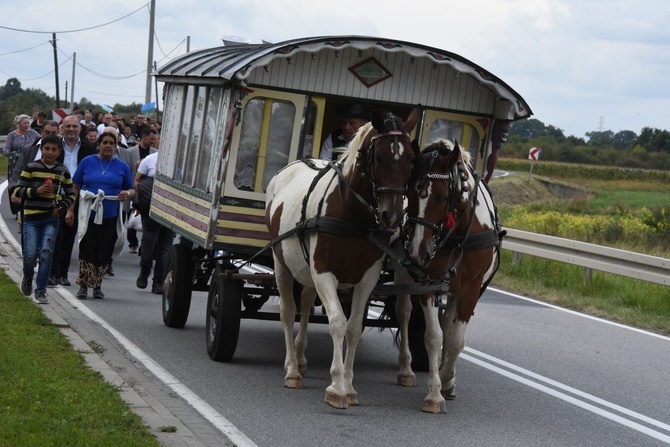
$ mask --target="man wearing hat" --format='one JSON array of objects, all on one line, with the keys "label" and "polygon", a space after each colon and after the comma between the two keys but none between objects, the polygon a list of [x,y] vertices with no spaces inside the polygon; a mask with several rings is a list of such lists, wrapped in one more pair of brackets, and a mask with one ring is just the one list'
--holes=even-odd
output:
[{"label": "man wearing hat", "polygon": [[[353,138],[358,129],[370,120],[369,114],[366,108],[360,104],[350,103],[338,108],[338,112],[342,119],[342,127],[332,132],[326,139],[321,146],[320,155],[321,159],[331,160],[333,157],[333,148],[345,147]],[[335,158],[340,155],[338,153]]]}]

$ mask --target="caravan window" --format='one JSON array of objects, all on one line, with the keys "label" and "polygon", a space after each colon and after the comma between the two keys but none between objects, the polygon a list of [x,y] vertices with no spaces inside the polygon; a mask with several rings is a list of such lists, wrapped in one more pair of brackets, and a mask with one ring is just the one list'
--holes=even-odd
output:
[{"label": "caravan window", "polygon": [[161,143],[161,151],[165,154],[160,157],[160,172],[169,176],[174,180],[187,186],[196,188],[205,192],[211,192],[213,153],[218,152],[220,148],[215,147],[220,138],[218,130],[223,92],[222,87],[188,86],[174,85],[168,91],[170,108],[165,110],[164,121],[164,130]]},{"label": "caravan window", "polygon": [[432,142],[439,139],[445,139],[458,143],[469,151],[475,160],[476,159],[480,138],[478,130],[470,123],[460,121],[438,118],[433,121],[430,125],[429,136],[428,142]]},{"label": "caravan window", "polygon": [[200,146],[206,108],[206,97],[207,89],[203,87],[199,88],[195,88],[193,96],[194,103],[192,115],[191,130],[188,142],[187,150],[185,151],[184,168],[184,185],[193,186],[197,164],[197,159],[200,153]]},{"label": "caravan window", "polygon": [[296,115],[296,107],[292,102],[262,97],[257,97],[248,101],[244,109],[239,145],[233,182],[236,188],[244,191],[265,192],[269,182],[276,172],[288,163]]},{"label": "caravan window", "polygon": [[171,178],[174,178],[176,161],[179,150],[178,142],[180,132],[174,132],[173,129],[180,129],[183,109],[183,105],[184,93],[187,87],[180,85],[169,85],[166,95],[166,108],[163,115],[163,131],[161,135],[160,147],[161,155],[158,160],[158,172],[166,175]]},{"label": "caravan window", "polygon": [[202,138],[202,142],[195,181],[195,187],[201,191],[211,192],[208,186],[208,182],[213,176],[214,171],[213,166],[213,153],[219,153],[220,148],[215,146],[218,135],[218,126],[219,112],[221,108],[222,88],[208,88],[207,99],[207,108],[204,114],[204,118]]}]

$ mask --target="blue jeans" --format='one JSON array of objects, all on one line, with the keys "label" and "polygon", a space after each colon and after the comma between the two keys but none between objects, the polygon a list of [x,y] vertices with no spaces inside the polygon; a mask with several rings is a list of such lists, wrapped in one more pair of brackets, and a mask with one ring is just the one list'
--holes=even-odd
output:
[{"label": "blue jeans", "polygon": [[39,260],[39,267],[35,286],[35,290],[46,290],[48,283],[53,256],[54,248],[58,232],[59,224],[59,218],[51,215],[43,219],[32,221],[24,221],[22,226],[23,228],[23,273],[24,277],[29,278],[33,277],[35,265]]}]

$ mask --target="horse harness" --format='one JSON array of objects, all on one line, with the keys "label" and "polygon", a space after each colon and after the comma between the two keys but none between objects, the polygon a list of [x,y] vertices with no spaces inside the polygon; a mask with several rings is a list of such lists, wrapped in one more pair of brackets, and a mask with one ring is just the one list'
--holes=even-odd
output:
[{"label": "horse harness", "polygon": [[[398,141],[400,137],[409,137],[408,133],[402,130],[395,119],[391,119],[392,129],[384,133],[378,134],[372,137],[366,151],[358,151],[357,162],[361,167],[363,176],[369,180],[373,193],[374,205],[369,204],[359,193],[354,190],[342,171],[346,156],[338,161],[332,161],[314,177],[302,202],[301,219],[296,225],[293,232],[297,233],[305,260],[309,263],[309,258],[306,240],[306,234],[315,231],[319,231],[338,236],[355,237],[365,237],[373,241],[377,245],[381,243],[388,247],[379,237],[379,230],[381,226],[378,215],[379,194],[400,194],[405,196],[407,192],[407,185],[403,188],[377,187],[374,169],[370,169],[373,164],[376,140],[383,137],[393,136],[394,161],[399,160]],[[330,178],[329,183],[333,182],[337,176],[339,181],[337,185],[339,197],[349,219],[347,220],[322,215],[326,194],[319,201],[316,216],[307,219],[307,206],[310,197],[318,183],[331,169],[337,173]],[[374,226],[361,225],[347,205],[344,199],[344,186],[376,221]],[[301,160],[312,169],[319,169],[311,158]],[[326,187],[325,192],[330,188]]]},{"label": "horse harness", "polygon": [[[448,283],[450,279],[456,276],[457,268],[460,263],[465,252],[494,247],[498,247],[497,254],[499,266],[501,253],[499,248],[507,231],[500,230],[497,210],[494,203],[488,210],[495,228],[489,231],[471,234],[471,230],[475,219],[475,209],[479,188],[483,185],[491,195],[490,189],[486,183],[482,183],[480,176],[475,172],[467,172],[463,161],[459,159],[449,174],[436,173],[429,173],[439,154],[436,149],[432,154],[427,174],[424,174],[420,180],[447,180],[449,184],[449,198],[459,191],[470,191],[470,185],[466,183],[469,174],[474,176],[474,186],[467,203],[471,211],[464,235],[455,236],[453,234],[467,214],[462,212],[459,216],[455,206],[449,207],[448,199],[445,203],[445,210],[444,217],[438,225],[419,217],[411,217],[407,219],[407,227],[412,223],[425,226],[433,230],[435,242],[433,251],[430,256],[432,260],[439,251],[450,251],[450,257],[447,265],[451,266],[440,280]],[[490,280],[481,285],[480,296],[488,286]],[[407,236],[407,230],[403,229],[402,234],[405,241]]]}]

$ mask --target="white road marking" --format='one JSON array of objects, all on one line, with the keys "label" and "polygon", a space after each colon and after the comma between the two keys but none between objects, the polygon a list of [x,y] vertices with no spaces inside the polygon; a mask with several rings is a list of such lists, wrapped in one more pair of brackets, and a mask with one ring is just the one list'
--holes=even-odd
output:
[{"label": "white road marking", "polygon": [[[649,436],[670,444],[670,436],[583,401],[519,375],[513,373],[478,358],[463,353],[460,357],[486,369],[562,400],[576,406]],[[622,413],[631,418],[635,418],[668,431],[670,431],[670,427],[666,424],[612,403],[580,391],[529,371],[467,347],[465,351],[482,357],[529,376],[536,380],[547,383],[553,386]]]},{"label": "white road marking", "polygon": [[614,326],[619,328],[628,330],[663,340],[670,341],[670,337],[665,336],[629,326],[578,312],[576,311],[564,308],[533,299],[509,292],[493,288],[488,286],[487,290],[506,295],[529,302],[547,307],[573,315],[606,324]]}]

